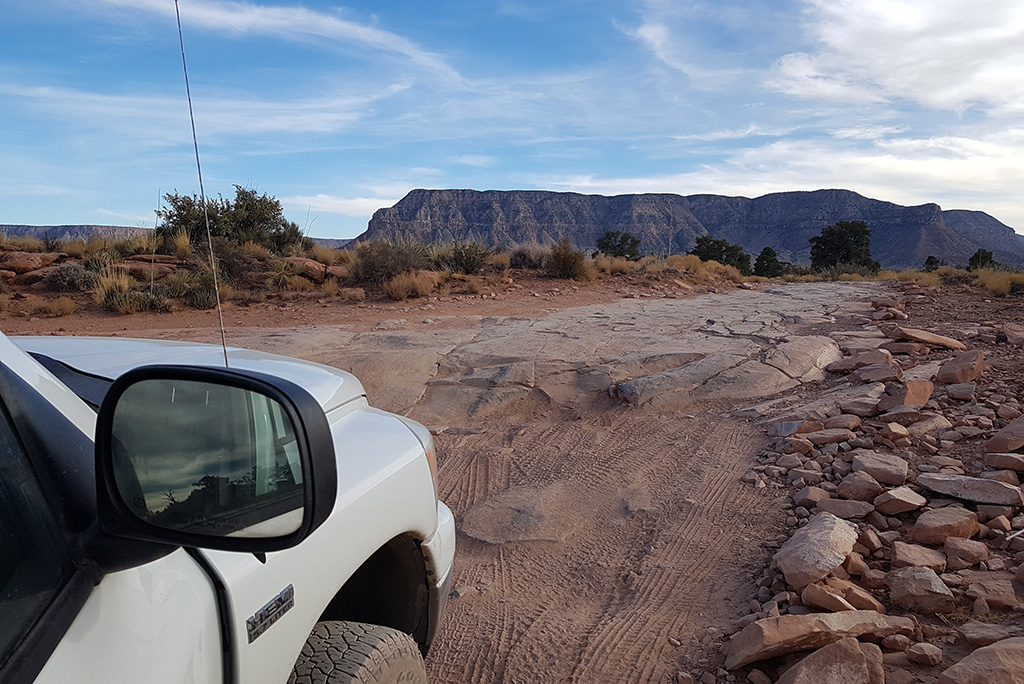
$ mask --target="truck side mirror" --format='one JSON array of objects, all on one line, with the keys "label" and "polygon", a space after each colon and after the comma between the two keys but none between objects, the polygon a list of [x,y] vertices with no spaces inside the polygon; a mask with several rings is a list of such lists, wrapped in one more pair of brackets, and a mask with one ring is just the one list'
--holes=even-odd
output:
[{"label": "truck side mirror", "polygon": [[254,372],[220,368],[164,365],[139,367],[124,374],[111,385],[98,411],[96,439],[96,466],[99,515],[103,530],[113,535],[182,546],[256,552],[279,550],[299,543],[326,519],[334,505],[337,488],[336,461],[330,429],[320,404],[306,390],[286,380]]}]

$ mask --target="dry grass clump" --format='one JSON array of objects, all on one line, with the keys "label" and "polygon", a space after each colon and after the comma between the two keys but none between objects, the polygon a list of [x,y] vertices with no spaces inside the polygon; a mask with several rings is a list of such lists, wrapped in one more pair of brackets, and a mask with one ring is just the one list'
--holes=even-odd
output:
[{"label": "dry grass clump", "polygon": [[725,265],[713,260],[704,263],[704,267],[707,273],[718,276],[738,284],[744,282],[745,278],[737,268],[731,265]]},{"label": "dry grass clump", "polygon": [[222,303],[234,300],[237,296],[237,292],[233,286],[224,282],[219,282],[217,290],[219,298]]},{"label": "dry grass clump", "polygon": [[330,298],[334,298],[337,297],[340,290],[340,285],[339,280],[335,277],[328,277],[323,283],[321,287],[325,295]]},{"label": "dry grass clump", "polygon": [[391,298],[398,301],[403,301],[409,298],[416,298],[426,296],[433,290],[434,280],[425,273],[418,272],[416,273],[401,273],[382,285],[382,290]]},{"label": "dry grass clump", "polygon": [[412,272],[429,267],[431,262],[427,247],[424,243],[409,241],[376,240],[359,244],[357,248],[357,259],[349,265],[351,276],[356,282],[368,282],[376,284],[384,284],[394,279],[398,275]]},{"label": "dry grass clump", "polygon": [[594,275],[588,266],[585,255],[581,251],[574,249],[567,239],[563,237],[560,241],[551,247],[548,255],[545,259],[545,270],[550,277],[580,281],[588,281],[593,279]]},{"label": "dry grass clump", "polygon": [[108,306],[115,296],[124,294],[132,290],[134,283],[134,279],[126,270],[109,266],[100,271],[93,290],[93,299],[97,304]]},{"label": "dry grass clump", "polygon": [[636,271],[640,266],[638,262],[631,261],[623,257],[609,257],[603,254],[597,254],[593,260],[594,265],[598,272],[610,275],[630,273]]},{"label": "dry grass clump", "polygon": [[338,293],[338,298],[344,302],[361,302],[365,301],[365,290],[362,288],[341,288]]},{"label": "dry grass clump", "polygon": [[548,251],[539,245],[534,244],[532,245],[521,245],[512,250],[509,255],[509,267],[517,269],[531,269],[538,270],[544,268],[545,260]]},{"label": "dry grass clump", "polygon": [[326,266],[333,266],[338,260],[338,254],[339,250],[322,245],[318,243],[314,243],[307,252],[308,257]]},{"label": "dry grass clump", "polygon": [[273,257],[272,252],[266,247],[251,240],[244,243],[239,247],[239,251],[242,256],[248,259],[258,261],[270,261]]},{"label": "dry grass clump", "polygon": [[41,252],[45,251],[45,245],[43,241],[31,235],[8,237],[4,243],[8,248],[15,251],[30,252]]},{"label": "dry grass clump", "polygon": [[77,258],[83,257],[86,253],[86,246],[84,241],[80,240],[69,240],[62,243],[61,251],[62,251],[72,257]]},{"label": "dry grass clump", "polygon": [[288,292],[298,293],[309,292],[315,289],[314,283],[310,280],[298,274],[289,277],[287,283],[283,289]]},{"label": "dry grass clump", "polygon": [[701,273],[704,269],[703,263],[700,258],[692,254],[684,255],[672,255],[665,258],[665,266],[678,271],[691,273],[695,275]]},{"label": "dry grass clump", "polygon": [[187,261],[194,251],[190,236],[186,229],[182,228],[173,233],[169,238],[169,248],[172,254],[178,258],[181,262]]},{"label": "dry grass clump", "polygon": [[1000,296],[1005,296],[1012,293],[1019,293],[1024,292],[1024,273],[1016,273],[1000,270],[983,269],[973,272],[976,277],[975,284],[993,295]]},{"label": "dry grass clump", "polygon": [[188,291],[186,298],[188,305],[197,310],[207,310],[217,308],[218,292],[211,287],[196,287]]},{"label": "dry grass clump", "polygon": [[510,268],[511,256],[508,252],[500,252],[496,253],[493,253],[488,257],[487,264],[490,268],[497,270],[503,271]]},{"label": "dry grass clump", "polygon": [[34,312],[37,314],[49,316],[58,317],[69,315],[75,312],[78,307],[77,303],[68,296],[61,296],[56,299],[42,303],[35,307]]},{"label": "dry grass clump", "polygon": [[474,275],[480,272],[488,263],[491,251],[480,243],[474,242],[455,242],[448,245],[430,247],[429,254],[436,269],[469,275]]},{"label": "dry grass clump", "polygon": [[157,236],[155,232],[151,232],[138,235],[127,242],[125,246],[125,252],[132,254],[154,254],[162,243],[161,238]]}]

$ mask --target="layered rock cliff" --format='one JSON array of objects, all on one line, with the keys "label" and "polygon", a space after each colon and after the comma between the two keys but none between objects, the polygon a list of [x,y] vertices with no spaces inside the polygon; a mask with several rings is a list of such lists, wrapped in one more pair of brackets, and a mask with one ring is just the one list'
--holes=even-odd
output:
[{"label": "layered rock cliff", "polygon": [[597,239],[607,231],[627,231],[638,237],[645,253],[682,253],[693,247],[698,236],[709,235],[736,243],[755,256],[766,246],[772,246],[783,260],[807,264],[810,260],[810,239],[827,226],[841,220],[864,220],[871,230],[872,255],[885,267],[921,266],[930,254],[954,264],[964,264],[978,248],[989,249],[1002,264],[1024,264],[1024,238],[986,213],[974,211],[943,211],[936,203],[910,207],[867,198],[847,190],[775,193],[752,199],[711,195],[642,194],[609,196],[539,191],[422,190],[414,190],[392,207],[378,210],[359,239],[415,239],[432,242],[477,241],[490,246],[510,247],[531,243],[548,244],[564,236],[579,248],[595,248]]}]

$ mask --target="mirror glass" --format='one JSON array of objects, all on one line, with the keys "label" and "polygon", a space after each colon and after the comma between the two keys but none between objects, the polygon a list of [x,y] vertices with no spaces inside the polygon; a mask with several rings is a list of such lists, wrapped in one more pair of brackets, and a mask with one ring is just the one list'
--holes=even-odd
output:
[{"label": "mirror glass", "polygon": [[278,537],[295,532],[301,526],[303,513],[303,474],[295,428],[279,402],[255,391],[193,380],[149,379],[129,386],[117,403],[112,424],[113,466],[120,497],[135,515],[150,524],[177,531],[217,536]]}]

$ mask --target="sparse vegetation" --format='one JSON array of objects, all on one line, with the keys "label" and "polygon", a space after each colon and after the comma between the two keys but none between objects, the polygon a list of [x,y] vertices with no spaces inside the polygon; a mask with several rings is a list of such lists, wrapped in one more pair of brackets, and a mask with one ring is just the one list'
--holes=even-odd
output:
[{"label": "sparse vegetation", "polygon": [[545,262],[545,270],[549,276],[557,278],[585,281],[593,279],[587,265],[585,255],[572,247],[567,238],[563,237],[559,242],[552,246]]},{"label": "sparse vegetation", "polygon": [[404,273],[408,273],[429,267],[431,262],[427,247],[423,242],[378,240],[359,244],[356,251],[357,259],[351,265],[350,271],[352,279],[358,282],[366,282],[381,285]]},{"label": "sparse vegetation", "polygon": [[87,269],[77,262],[68,262],[57,266],[44,277],[43,281],[47,289],[54,292],[88,292],[95,287],[97,279],[96,273]]},{"label": "sparse vegetation", "polygon": [[99,273],[93,292],[93,298],[96,303],[111,308],[114,298],[131,290],[134,285],[134,279],[125,270],[112,267],[107,267]]},{"label": "sparse vegetation", "polygon": [[428,275],[419,273],[401,273],[382,285],[383,291],[394,300],[403,301],[409,298],[414,298],[426,296],[433,290],[434,282]]},{"label": "sparse vegetation", "polygon": [[509,254],[509,264],[510,268],[519,269],[533,269],[538,270],[544,268],[544,261],[547,251],[538,245],[518,246]]},{"label": "sparse vegetation", "polygon": [[430,248],[430,257],[435,267],[439,270],[447,270],[453,273],[460,273],[466,275],[474,275],[480,272],[487,264],[492,251],[477,242],[455,242],[449,245]]},{"label": "sparse vegetation", "polygon": [[639,250],[640,240],[628,232],[612,231],[606,231],[596,242],[597,250],[609,257],[617,257],[633,261],[639,260],[640,256]]},{"label": "sparse vegetation", "polygon": [[697,256],[704,262],[715,261],[721,264],[735,267],[742,275],[749,275],[751,272],[750,255],[745,253],[740,245],[731,243],[724,239],[716,239],[710,236],[697,237],[695,246],[688,253]]},{"label": "sparse vegetation", "polygon": [[62,296],[53,300],[39,304],[35,309],[35,314],[57,317],[69,315],[75,312],[78,307],[77,303],[68,296]]}]

